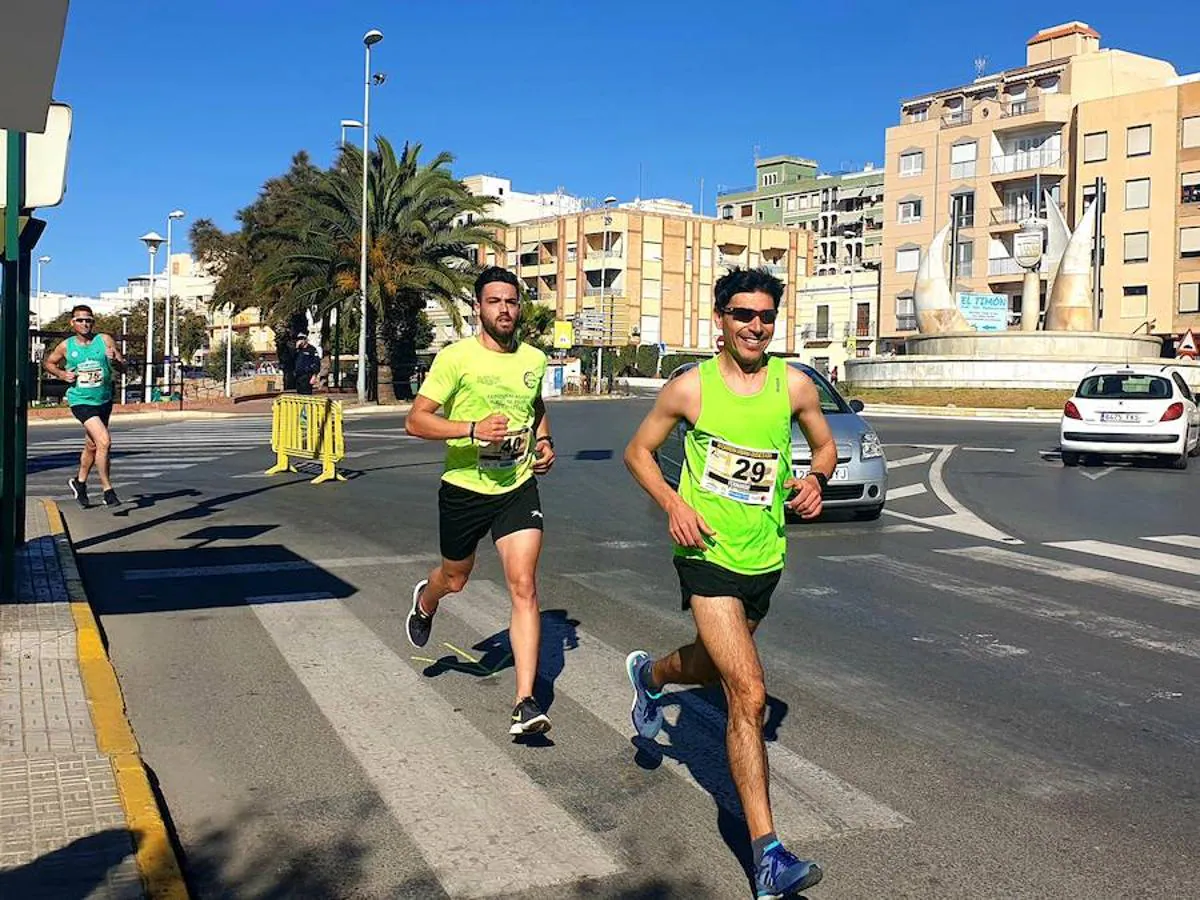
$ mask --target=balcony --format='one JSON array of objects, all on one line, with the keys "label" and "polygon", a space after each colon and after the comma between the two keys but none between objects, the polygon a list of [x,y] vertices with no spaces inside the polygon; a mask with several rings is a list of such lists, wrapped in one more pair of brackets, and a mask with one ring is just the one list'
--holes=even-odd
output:
[{"label": "balcony", "polygon": [[988,260],[988,276],[1024,276],[1025,269],[1014,259],[1009,258],[997,258]]},{"label": "balcony", "polygon": [[837,326],[831,323],[827,322],[822,323],[818,322],[802,326],[802,337],[807,340],[818,341],[832,341],[837,331]]},{"label": "balcony", "polygon": [[[1025,205],[1020,206],[1004,206],[991,208],[989,215],[991,229],[997,230],[1020,227],[1028,219],[1033,215],[1032,207]],[[1059,209],[1065,213],[1065,204],[1060,202]]]},{"label": "balcony", "polygon": [[619,248],[599,249],[595,249],[589,248],[587,252],[587,259],[596,259],[619,258],[623,255]]},{"label": "balcony", "polygon": [[585,290],[585,296],[592,297],[598,297],[603,296],[606,298],[623,296],[623,288],[618,286],[608,286],[602,287],[589,285]]},{"label": "balcony", "polygon": [[852,327],[848,326],[848,331],[852,331],[853,335],[859,338],[873,338],[877,333],[877,321],[871,320],[865,323],[860,321],[855,323]]},{"label": "balcony", "polygon": [[972,124],[972,111],[965,109],[960,111],[949,113],[941,117],[941,123],[940,128],[945,129],[959,127]]},{"label": "balcony", "polygon": [[788,269],[787,265],[782,263],[764,263],[763,266],[769,273],[778,277],[786,277]]},{"label": "balcony", "polygon": [[896,320],[896,330],[899,332],[909,332],[917,330],[917,323],[915,315],[897,315]]},{"label": "balcony", "polygon": [[727,256],[723,254],[718,254],[716,261],[716,266],[733,267],[742,267],[746,266],[746,262],[743,258],[732,256]]},{"label": "balcony", "polygon": [[1058,149],[1035,150],[1021,151],[991,158],[991,176],[1007,176],[1022,172],[1065,167],[1065,154]]},{"label": "balcony", "polygon": [[1001,118],[1010,118],[1033,114],[1040,111],[1042,107],[1037,97],[1010,101],[1002,104]]}]

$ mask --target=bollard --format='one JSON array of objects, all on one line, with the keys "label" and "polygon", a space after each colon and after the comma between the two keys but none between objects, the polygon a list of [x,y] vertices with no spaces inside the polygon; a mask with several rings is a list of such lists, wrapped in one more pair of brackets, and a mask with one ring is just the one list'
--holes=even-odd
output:
[{"label": "bollard", "polygon": [[342,403],[328,398],[308,395],[285,395],[275,398],[272,409],[272,430],[271,447],[277,457],[276,464],[266,471],[267,476],[287,471],[296,472],[292,460],[318,461],[322,464],[322,472],[309,483],[316,484],[332,480],[345,481],[346,477],[338,472],[336,464],[344,458],[343,416]]}]

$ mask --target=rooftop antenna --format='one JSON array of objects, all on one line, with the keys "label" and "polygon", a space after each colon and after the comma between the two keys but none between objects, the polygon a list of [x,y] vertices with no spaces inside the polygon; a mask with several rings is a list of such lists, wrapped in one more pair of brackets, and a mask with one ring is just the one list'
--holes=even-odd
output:
[{"label": "rooftop antenna", "polygon": [[756,143],[753,147],[753,154],[755,163],[757,164],[760,154],[760,145]]},{"label": "rooftop antenna", "polygon": [[987,55],[981,55],[974,58],[974,66],[976,78],[980,78],[985,74],[989,61]]}]

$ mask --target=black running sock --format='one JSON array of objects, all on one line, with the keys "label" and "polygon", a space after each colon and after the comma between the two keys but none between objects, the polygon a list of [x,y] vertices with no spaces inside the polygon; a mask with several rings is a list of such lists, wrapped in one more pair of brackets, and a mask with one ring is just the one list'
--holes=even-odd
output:
[{"label": "black running sock", "polygon": [[778,843],[778,838],[773,831],[756,839],[752,840],[753,856],[755,867],[761,862],[765,850],[773,844]]}]

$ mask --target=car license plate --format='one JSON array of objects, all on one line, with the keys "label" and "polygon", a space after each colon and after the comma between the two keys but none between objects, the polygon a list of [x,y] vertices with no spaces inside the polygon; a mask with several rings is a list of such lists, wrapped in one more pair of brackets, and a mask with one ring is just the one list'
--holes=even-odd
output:
[{"label": "car license plate", "polygon": [[1135,423],[1140,421],[1141,417],[1139,414],[1125,413],[1112,413],[1102,412],[1100,415],[1101,422],[1124,423]]},{"label": "car license plate", "polygon": [[[834,471],[831,481],[843,481],[848,480],[848,469],[840,467]],[[810,471],[810,467],[796,467],[794,471],[794,478],[801,479],[808,475]]]}]

